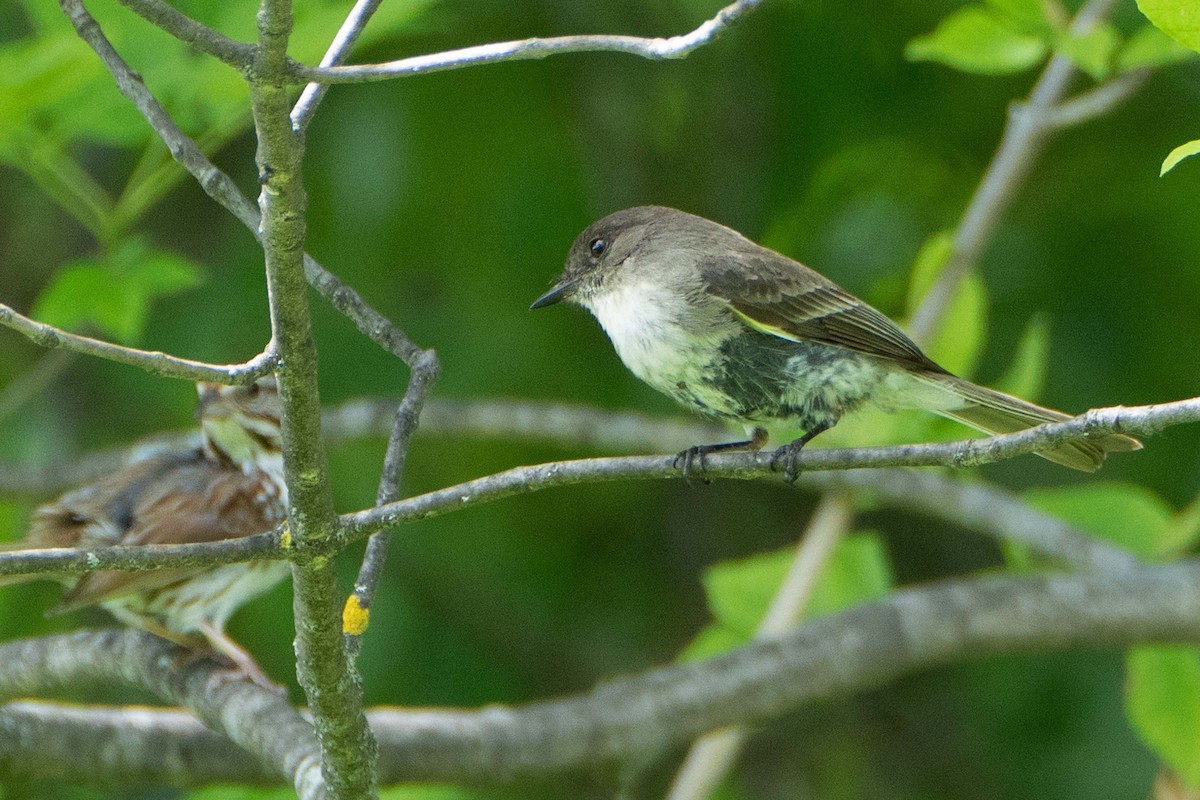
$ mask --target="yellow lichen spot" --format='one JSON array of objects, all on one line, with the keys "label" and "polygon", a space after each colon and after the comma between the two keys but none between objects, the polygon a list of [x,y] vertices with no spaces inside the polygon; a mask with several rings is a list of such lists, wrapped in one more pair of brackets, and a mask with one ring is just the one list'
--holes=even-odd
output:
[{"label": "yellow lichen spot", "polygon": [[293,542],[290,528],[286,522],[284,522],[280,535],[280,546],[285,550],[291,549]]},{"label": "yellow lichen spot", "polygon": [[359,598],[356,594],[351,594],[344,605],[342,617],[343,623],[343,633],[346,635],[361,636],[367,629],[369,622],[370,610],[361,605]]}]

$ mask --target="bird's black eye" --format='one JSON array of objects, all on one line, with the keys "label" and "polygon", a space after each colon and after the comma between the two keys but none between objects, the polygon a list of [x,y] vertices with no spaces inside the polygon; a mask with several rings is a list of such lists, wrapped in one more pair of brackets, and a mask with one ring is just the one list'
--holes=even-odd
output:
[{"label": "bird's black eye", "polygon": [[589,243],[589,249],[593,258],[598,258],[604,254],[607,250],[609,245],[607,240],[603,238],[594,238]]},{"label": "bird's black eye", "polygon": [[261,390],[261,386],[257,383],[248,385],[244,388],[248,397],[252,398],[257,397]]}]

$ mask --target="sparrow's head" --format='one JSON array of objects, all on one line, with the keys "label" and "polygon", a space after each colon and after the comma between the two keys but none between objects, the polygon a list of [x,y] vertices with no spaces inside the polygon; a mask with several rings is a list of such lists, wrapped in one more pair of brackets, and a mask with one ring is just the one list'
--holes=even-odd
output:
[{"label": "sparrow's head", "polygon": [[197,384],[199,399],[196,414],[203,432],[205,449],[225,456],[242,466],[282,452],[281,414],[282,410],[276,380],[272,375],[245,386],[232,386],[203,382]]}]

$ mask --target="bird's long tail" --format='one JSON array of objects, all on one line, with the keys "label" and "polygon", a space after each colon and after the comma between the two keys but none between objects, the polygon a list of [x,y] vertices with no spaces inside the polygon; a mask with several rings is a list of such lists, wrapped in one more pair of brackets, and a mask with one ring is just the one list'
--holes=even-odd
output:
[{"label": "bird's long tail", "polygon": [[[935,410],[940,414],[990,434],[1010,433],[1047,423],[1070,419],[1072,415],[1036,405],[950,375],[932,375],[928,378],[962,399],[965,404],[961,407]],[[1108,452],[1141,450],[1142,444],[1135,438],[1118,433],[1100,437],[1068,442],[1037,454],[1055,463],[1082,471],[1093,472],[1101,466]]]}]

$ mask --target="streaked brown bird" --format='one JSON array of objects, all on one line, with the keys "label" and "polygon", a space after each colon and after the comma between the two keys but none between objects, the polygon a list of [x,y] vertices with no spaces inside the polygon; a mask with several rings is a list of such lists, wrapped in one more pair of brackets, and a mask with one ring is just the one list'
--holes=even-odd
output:
[{"label": "streaked brown bird", "polygon": [[[4,550],[127,545],[197,543],[238,538],[270,530],[285,519],[287,502],[282,463],[280,405],[275,378],[268,377],[246,387],[199,383],[197,416],[203,434],[200,448],[164,453],[137,460],[91,484],[70,491],[35,510],[25,539],[3,545]],[[281,561],[251,561],[203,569],[156,570],[143,572],[97,571],[81,575],[23,575],[2,579],[7,584],[52,577],[69,587],[61,603],[47,613],[55,614],[99,604],[124,623],[147,630],[196,651],[198,633],[255,681],[270,682],[248,653],[224,633],[225,623],[237,608],[269,590],[289,573],[289,565]]]}]

